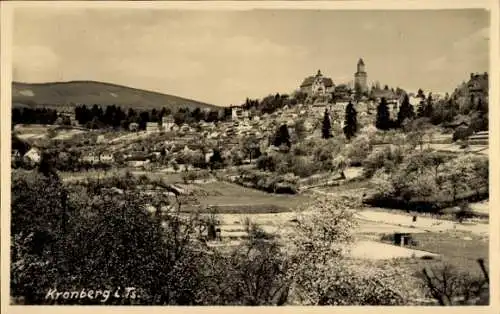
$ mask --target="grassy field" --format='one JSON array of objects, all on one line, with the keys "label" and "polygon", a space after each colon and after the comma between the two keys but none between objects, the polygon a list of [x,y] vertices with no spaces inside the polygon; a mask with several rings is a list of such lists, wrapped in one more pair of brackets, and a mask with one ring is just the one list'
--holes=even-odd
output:
[{"label": "grassy field", "polygon": [[[483,274],[477,262],[477,258],[483,258],[488,266],[489,259],[488,246],[488,242],[481,238],[470,234],[460,233],[453,234],[451,233],[429,233],[415,233],[411,236],[417,241],[417,246],[411,247],[417,249],[441,255],[434,259],[396,259],[388,262],[393,263],[399,267],[407,269],[415,273],[421,273],[426,266],[434,270],[440,269],[443,265],[447,264],[452,266],[461,272],[467,273],[476,277],[482,277]],[[470,240],[463,240],[467,237]]]},{"label": "grassy field", "polygon": [[199,200],[204,204],[218,206],[224,212],[228,212],[229,208],[234,208],[229,212],[239,212],[258,213],[291,211],[311,199],[306,195],[282,195],[272,194],[253,189],[243,187],[235,184],[224,182],[214,182],[206,184],[195,184],[194,186],[206,192],[207,196]]},{"label": "grassy field", "polygon": [[117,175],[122,175],[126,173],[127,169],[116,169],[107,171],[101,170],[93,170],[77,172],[72,172],[58,171],[60,178],[65,182],[73,182],[81,180],[85,180],[88,178],[92,179],[103,178],[111,177]]},{"label": "grassy field", "polygon": [[368,189],[373,188],[373,183],[369,180],[353,180],[351,181],[341,185],[335,186],[330,186],[318,188],[314,188],[316,190],[327,193],[341,193],[349,191],[354,191],[362,189]]},{"label": "grassy field", "polygon": [[489,244],[487,240],[472,234],[458,233],[454,234],[450,233],[421,233],[413,235],[413,237],[418,243],[417,248],[423,250],[439,254],[442,256],[442,261],[449,263],[464,271],[473,272],[480,274],[481,272],[476,261],[479,258],[483,258],[487,263],[489,259]]}]

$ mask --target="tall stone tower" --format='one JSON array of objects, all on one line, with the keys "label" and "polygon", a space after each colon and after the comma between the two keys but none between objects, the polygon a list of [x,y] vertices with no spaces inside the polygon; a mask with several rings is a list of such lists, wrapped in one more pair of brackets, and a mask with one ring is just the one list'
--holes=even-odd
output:
[{"label": "tall stone tower", "polygon": [[359,86],[362,92],[364,93],[368,91],[367,80],[367,74],[365,71],[365,66],[364,62],[362,58],[360,58],[357,64],[357,71],[354,75],[354,84],[356,89],[356,86]]}]

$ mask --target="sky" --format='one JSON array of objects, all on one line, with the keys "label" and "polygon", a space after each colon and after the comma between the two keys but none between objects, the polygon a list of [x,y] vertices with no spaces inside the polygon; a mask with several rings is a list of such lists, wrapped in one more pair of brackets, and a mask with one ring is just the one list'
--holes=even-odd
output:
[{"label": "sky", "polygon": [[72,8],[15,8],[13,24],[13,80],[32,83],[79,80],[101,81],[176,95],[223,106],[241,104],[246,97],[261,98],[271,93],[289,93],[298,88],[304,78],[315,74],[319,68],[324,75],[332,78],[336,85],[352,81],[358,59],[364,58],[369,83],[378,81],[382,84],[414,91],[419,88],[434,92],[450,92],[473,72],[486,72],[489,68],[489,12],[480,9],[403,11],[386,10],[370,11],[254,9],[233,11],[223,10],[202,11],[163,9]]}]

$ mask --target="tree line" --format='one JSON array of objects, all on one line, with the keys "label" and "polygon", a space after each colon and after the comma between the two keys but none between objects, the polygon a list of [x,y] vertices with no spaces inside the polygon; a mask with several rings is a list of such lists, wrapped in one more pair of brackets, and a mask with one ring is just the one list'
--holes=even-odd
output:
[{"label": "tree line", "polygon": [[164,116],[172,116],[174,123],[178,125],[198,123],[202,121],[211,122],[217,122],[228,118],[231,114],[230,108],[225,108],[221,111],[214,109],[208,111],[202,110],[198,107],[192,110],[188,108],[180,108],[175,114],[168,108],[163,107],[161,110],[153,109],[149,111],[145,110],[140,111],[129,108],[126,113],[118,106],[107,106],[104,112],[100,106],[95,105],[90,108],[84,105],[75,107],[75,118],[81,125],[85,125],[90,128],[112,127],[128,129],[131,123],[138,123],[138,130],[145,130],[147,122],[160,122]]},{"label": "tree line", "polygon": [[58,117],[57,111],[52,109],[44,108],[37,109],[27,108],[12,108],[12,125],[17,124],[54,124]]},{"label": "tree line", "polygon": [[404,96],[395,119],[391,119],[388,103],[383,97],[377,107],[377,112],[375,126],[381,130],[385,130],[403,128],[405,121],[409,121],[421,118],[428,119],[432,124],[437,125],[451,122],[459,115],[469,115],[471,119],[470,127],[473,132],[488,130],[488,103],[481,98],[472,94],[466,104],[461,109],[455,97],[449,97],[448,93],[443,100],[435,101],[430,92],[426,98],[420,88],[417,95],[421,100],[415,113],[414,106],[410,104],[408,95],[406,93]]},{"label": "tree line", "polygon": [[[108,127],[116,128],[129,129],[130,123],[138,123],[138,130],[145,130],[147,122],[161,122],[162,117],[171,115],[175,124],[180,125],[185,123],[190,124],[198,123],[202,121],[211,122],[216,122],[226,120],[231,117],[231,108],[225,108],[220,110],[214,109],[207,111],[197,108],[191,110],[188,108],[179,108],[178,112],[173,112],[168,108],[163,107],[161,110],[156,109],[148,110],[136,110],[132,108],[125,110],[119,106],[113,105],[103,107],[97,104],[90,106],[84,105],[77,105],[74,110],[75,116],[75,120],[81,125],[91,129],[110,128]],[[43,108],[39,109],[23,108],[12,108],[12,119],[13,125],[18,124],[70,124],[69,118],[63,117],[54,109]]]}]

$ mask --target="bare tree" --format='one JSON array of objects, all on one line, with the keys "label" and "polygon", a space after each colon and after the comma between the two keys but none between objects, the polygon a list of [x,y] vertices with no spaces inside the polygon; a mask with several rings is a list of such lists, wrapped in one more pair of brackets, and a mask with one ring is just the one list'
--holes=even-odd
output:
[{"label": "bare tree", "polygon": [[484,259],[477,259],[478,262],[484,274],[484,278],[474,278],[468,274],[458,272],[455,268],[449,265],[445,265],[440,269],[433,271],[429,268],[423,269],[423,279],[430,295],[442,306],[465,305],[485,305],[489,303],[489,276],[484,263]]}]

